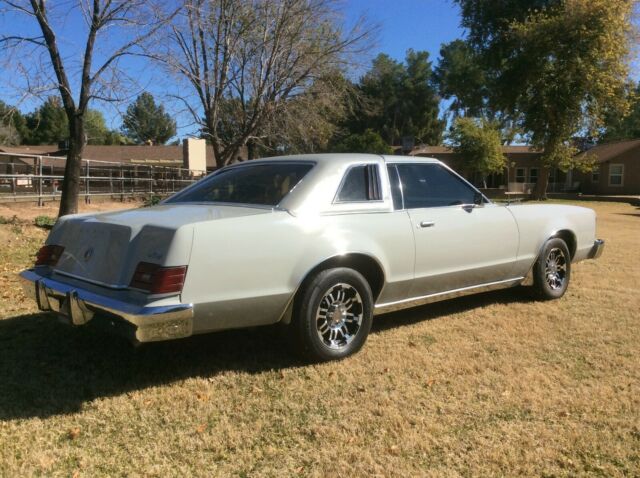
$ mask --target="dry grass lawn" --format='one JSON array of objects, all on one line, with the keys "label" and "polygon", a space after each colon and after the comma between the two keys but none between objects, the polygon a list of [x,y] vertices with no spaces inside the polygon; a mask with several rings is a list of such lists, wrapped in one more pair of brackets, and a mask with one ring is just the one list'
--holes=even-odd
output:
[{"label": "dry grass lawn", "polygon": [[531,301],[523,288],[459,299],[377,317],[368,343],[362,353],[341,362],[306,367],[289,357],[273,329],[227,332],[133,349],[125,342],[90,328],[75,331],[40,313],[20,294],[14,273],[29,265],[46,232],[24,223],[0,225],[0,419],[0,476],[184,476],[515,476],[640,476],[640,209],[626,204],[588,203],[598,211],[599,236],[608,240],[604,255],[598,260],[575,265],[570,289],[564,299],[544,303]]}]

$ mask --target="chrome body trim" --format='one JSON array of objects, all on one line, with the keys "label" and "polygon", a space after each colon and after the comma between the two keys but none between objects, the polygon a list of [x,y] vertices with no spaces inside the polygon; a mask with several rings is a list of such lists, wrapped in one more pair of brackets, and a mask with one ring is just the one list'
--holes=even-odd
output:
[{"label": "chrome body trim", "polygon": [[416,297],[385,303],[375,305],[375,313],[385,313],[435,302],[477,293],[513,287],[518,285],[524,280],[523,276],[510,279],[488,283],[477,285]]},{"label": "chrome body trim", "polygon": [[73,325],[84,325],[98,315],[103,315],[123,320],[135,327],[135,340],[139,342],[149,342],[180,338],[192,335],[193,325],[193,304],[180,304],[156,306],[139,305],[121,301],[44,276],[32,269],[23,271],[19,275],[26,294],[35,300],[40,310],[47,312],[54,312]]},{"label": "chrome body trim", "polygon": [[605,246],[605,241],[601,239],[596,239],[590,252],[589,253],[588,258],[591,259],[595,259],[599,258],[602,254]]}]

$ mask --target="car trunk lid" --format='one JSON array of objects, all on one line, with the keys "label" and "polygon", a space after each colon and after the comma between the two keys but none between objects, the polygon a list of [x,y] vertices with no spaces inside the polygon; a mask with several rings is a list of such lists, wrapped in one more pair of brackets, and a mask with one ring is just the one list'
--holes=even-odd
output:
[{"label": "car trunk lid", "polygon": [[[138,262],[148,262],[171,266],[188,264],[191,246],[192,224],[203,221],[221,220],[236,217],[271,212],[267,209],[226,206],[188,205],[163,205],[155,207],[112,212],[93,215],[81,215],[64,218],[52,231],[47,243],[63,246],[64,251],[54,270],[58,273],[116,288],[127,287]],[[182,236],[182,240],[176,240],[177,236]]]}]

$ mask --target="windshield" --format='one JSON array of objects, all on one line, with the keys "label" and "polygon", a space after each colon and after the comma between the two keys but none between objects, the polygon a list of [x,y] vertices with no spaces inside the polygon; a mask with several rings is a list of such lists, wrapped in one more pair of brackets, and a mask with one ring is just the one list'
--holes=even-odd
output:
[{"label": "windshield", "polygon": [[168,199],[166,203],[201,202],[228,203],[275,206],[294,188],[314,165],[310,163],[282,163],[248,165],[231,168],[212,175],[202,180],[192,187]]}]

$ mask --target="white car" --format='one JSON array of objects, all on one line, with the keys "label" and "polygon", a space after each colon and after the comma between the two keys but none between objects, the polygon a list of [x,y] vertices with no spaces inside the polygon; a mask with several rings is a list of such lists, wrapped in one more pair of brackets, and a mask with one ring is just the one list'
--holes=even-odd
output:
[{"label": "white car", "polygon": [[568,286],[572,262],[600,256],[605,243],[595,237],[596,213],[587,208],[558,205],[505,205],[493,203],[459,175],[435,159],[349,154],[282,157],[245,162],[221,169],[153,207],[97,214],[65,216],[58,221],[37,257],[36,266],[20,274],[41,310],[55,312],[77,326],[92,320],[106,320],[127,330],[136,342],[175,339],[218,330],[281,323],[287,325],[291,341],[311,360],[339,359],[357,351],[364,344],[375,313],[483,291],[521,285],[530,277],[536,294],[543,299],[561,298]]}]

